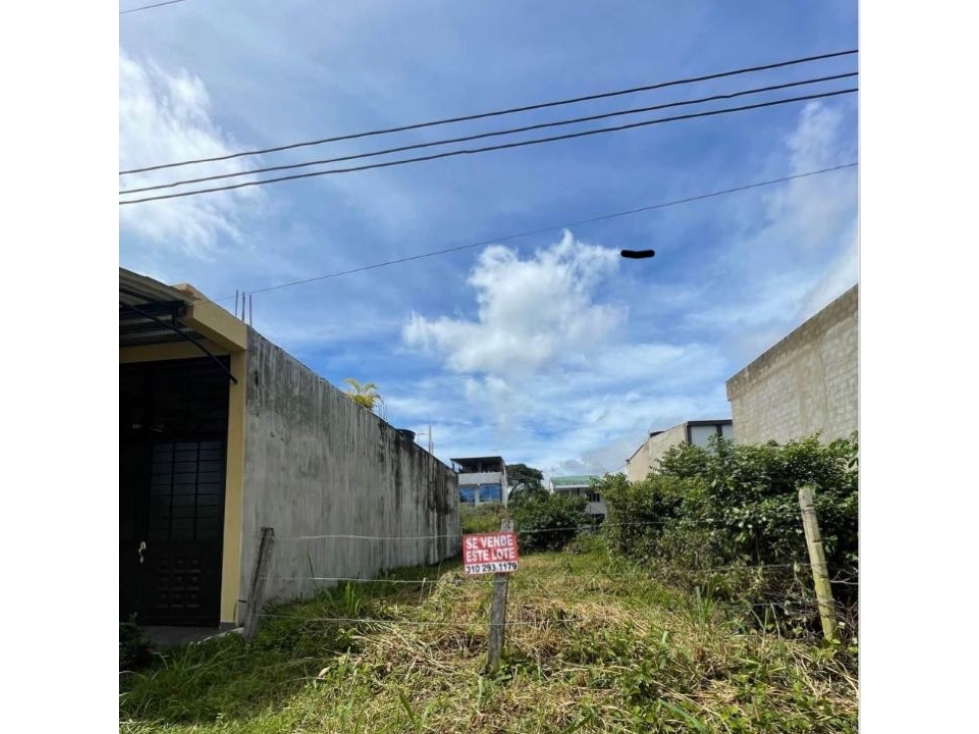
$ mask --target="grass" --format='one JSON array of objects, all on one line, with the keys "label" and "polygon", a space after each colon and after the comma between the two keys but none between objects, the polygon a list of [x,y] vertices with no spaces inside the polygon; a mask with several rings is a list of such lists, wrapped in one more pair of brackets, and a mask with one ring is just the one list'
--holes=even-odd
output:
[{"label": "grass", "polygon": [[[714,607],[708,590],[692,597],[661,585],[638,570],[610,561],[598,543],[585,543],[575,552],[528,555],[510,581],[508,622],[503,667],[494,678],[483,675],[491,580],[464,578],[457,563],[401,570],[392,579],[428,579],[428,584],[363,584],[329,590],[314,599],[274,608],[251,648],[236,635],[173,650],[146,671],[121,675],[120,731],[135,734],[166,732],[177,734],[304,732],[726,732],[857,732],[857,682],[851,666],[831,651],[753,632]],[[324,618],[372,618],[372,622],[328,622]]]},{"label": "grass", "polygon": [[463,533],[479,533],[494,532],[499,530],[501,520],[510,515],[507,510],[502,504],[494,503],[472,506],[466,505],[460,507],[460,518]]}]

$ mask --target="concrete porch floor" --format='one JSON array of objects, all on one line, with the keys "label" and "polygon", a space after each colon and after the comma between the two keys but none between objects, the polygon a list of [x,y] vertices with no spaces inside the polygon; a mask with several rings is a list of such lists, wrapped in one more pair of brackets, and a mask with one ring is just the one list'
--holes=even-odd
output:
[{"label": "concrete porch floor", "polygon": [[199,643],[209,639],[231,633],[240,633],[242,628],[196,627],[170,626],[146,626],[141,628],[146,637],[156,649],[163,649],[179,645]]}]

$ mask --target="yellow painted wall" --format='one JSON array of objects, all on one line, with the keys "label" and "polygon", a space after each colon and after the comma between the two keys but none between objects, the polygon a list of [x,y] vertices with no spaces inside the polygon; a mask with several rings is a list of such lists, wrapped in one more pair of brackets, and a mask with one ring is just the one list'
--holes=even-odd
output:
[{"label": "yellow painted wall", "polygon": [[[201,358],[206,356],[199,348],[187,341],[132,347],[119,348],[119,358],[120,364],[195,358]],[[212,343],[203,340],[202,344],[210,351],[217,356],[226,356],[229,352]]]},{"label": "yellow painted wall", "polygon": [[230,383],[229,418],[227,445],[227,455],[221,602],[221,623],[241,623],[237,602],[241,596],[240,589],[242,542],[242,506],[244,478],[245,395],[247,383],[247,353],[242,351],[231,354],[230,370],[239,383]]}]

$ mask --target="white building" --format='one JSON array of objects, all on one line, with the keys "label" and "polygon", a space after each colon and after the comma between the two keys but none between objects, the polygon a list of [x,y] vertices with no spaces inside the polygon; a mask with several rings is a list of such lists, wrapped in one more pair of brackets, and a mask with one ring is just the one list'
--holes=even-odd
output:
[{"label": "white building", "polygon": [[638,482],[643,480],[653,471],[657,469],[659,460],[673,447],[685,444],[689,444],[706,448],[712,436],[730,440],[733,436],[733,423],[731,419],[708,420],[688,421],[666,430],[652,431],[647,439],[626,462],[627,477],[630,482]]},{"label": "white building", "polygon": [[590,475],[581,475],[577,476],[555,477],[550,478],[550,492],[586,498],[587,502],[585,514],[603,518],[607,515],[607,505],[593,484],[602,477]]}]

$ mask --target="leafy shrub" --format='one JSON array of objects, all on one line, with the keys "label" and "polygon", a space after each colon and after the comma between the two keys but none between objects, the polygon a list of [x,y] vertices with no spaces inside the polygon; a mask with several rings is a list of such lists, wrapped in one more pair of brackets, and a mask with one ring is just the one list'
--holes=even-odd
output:
[{"label": "leafy shrub", "polygon": [[546,497],[549,493],[544,487],[529,487],[521,485],[512,490],[508,498],[508,506],[515,507],[525,502]]},{"label": "leafy shrub", "polygon": [[571,542],[589,522],[584,512],[587,502],[586,498],[574,497],[561,494],[533,495],[511,509],[518,536],[520,551],[561,550]]},{"label": "leafy shrub", "polygon": [[597,554],[608,555],[608,546],[605,538],[597,527],[593,529],[584,529],[581,534],[576,537],[570,542],[566,548],[568,552],[578,555],[593,555]]},{"label": "leafy shrub", "polygon": [[781,445],[773,443],[759,446],[737,446],[729,441],[715,439],[710,449],[687,445],[673,448],[661,461],[661,476],[698,481],[701,489],[684,498],[682,514],[721,535],[727,563],[742,561],[749,564],[775,564],[808,561],[798,502],[798,488],[809,483],[816,488],[815,499],[821,534],[830,567],[838,569],[853,567],[857,565],[858,465],[856,436],[822,445],[815,436]]},{"label": "leafy shrub", "polygon": [[151,660],[152,653],[149,641],[145,637],[141,629],[133,621],[120,624],[119,655],[119,671],[132,670],[146,666]]},{"label": "leafy shrub", "polygon": [[[660,463],[659,470],[641,482],[629,483],[622,474],[605,478],[599,488],[609,509],[605,530],[611,552],[655,567],[660,575],[694,588],[710,584],[719,598],[783,603],[787,598],[810,600],[812,593],[807,569],[808,559],[798,500],[798,487],[814,484],[816,508],[831,574],[841,572],[849,575],[857,568],[858,447],[856,437],[822,446],[815,436],[781,445],[742,446],[716,438],[707,449],[686,444],[671,449]],[[839,601],[845,605],[856,602],[856,586],[833,587]],[[725,573],[711,572],[723,565]]]}]

